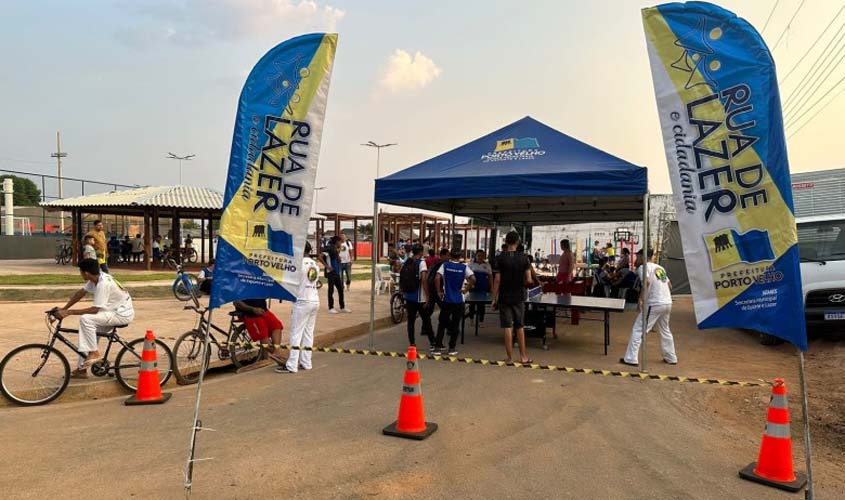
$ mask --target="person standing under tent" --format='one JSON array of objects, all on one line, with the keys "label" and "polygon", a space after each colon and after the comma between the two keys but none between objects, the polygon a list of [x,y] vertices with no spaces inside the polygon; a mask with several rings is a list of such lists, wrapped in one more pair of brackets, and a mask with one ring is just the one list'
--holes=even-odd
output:
[{"label": "person standing under tent", "polygon": [[306,241],[301,269],[302,276],[291,317],[291,332],[290,341],[291,349],[286,363],[276,368],[277,373],[296,373],[299,369],[312,370],[312,351],[310,350],[313,346],[316,320],[319,308],[319,297],[317,285],[319,273],[318,264],[311,258],[312,246]]},{"label": "person standing under tent", "polygon": [[[486,259],[486,252],[483,250],[478,250],[473,260],[469,265],[475,277],[475,285],[474,290],[478,292],[489,292],[493,277],[493,269]],[[484,304],[471,304],[469,314],[473,319],[477,313],[479,322],[483,322],[485,313],[485,308]]]},{"label": "person standing under tent", "polygon": [[630,249],[624,247],[621,251],[621,256],[617,265],[617,269],[628,268],[630,267]]},{"label": "person standing under tent", "polygon": [[346,289],[349,290],[351,285],[351,277],[353,250],[352,245],[348,240],[345,234],[341,232],[339,236],[340,240],[339,255],[341,267],[340,271],[341,273],[341,281],[345,280]]},{"label": "person standing under tent", "polygon": [[82,259],[88,259],[97,260],[98,258],[97,253],[95,248],[96,244],[95,237],[89,234],[84,237],[83,243],[84,243],[82,254]]},{"label": "person standing under tent", "polygon": [[573,273],[575,269],[575,259],[570,247],[570,243],[568,239],[562,239],[560,242],[561,253],[559,266],[556,281],[559,284],[567,285],[573,281]]},{"label": "person standing under tent", "polygon": [[527,357],[524,327],[524,317],[526,293],[526,286],[531,280],[530,264],[526,255],[517,251],[520,236],[513,230],[506,235],[507,250],[497,257],[497,271],[494,278],[492,289],[492,308],[499,311],[500,317],[500,324],[504,331],[504,336],[507,359],[509,363],[513,361],[513,333],[516,332],[521,364],[533,362]]},{"label": "person standing under tent", "polygon": [[422,326],[421,333],[428,338],[431,352],[435,350],[435,341],[433,329],[431,323],[431,311],[428,307],[428,269],[426,262],[422,259],[423,249],[422,245],[417,244],[412,247],[412,255],[403,266],[400,272],[399,286],[404,295],[408,315],[407,322],[407,332],[410,346],[415,346],[415,326],[417,315],[421,318]]},{"label": "person standing under tent", "polygon": [[[457,356],[457,342],[464,309],[464,292],[474,287],[475,279],[473,273],[466,264],[460,262],[462,251],[454,247],[450,254],[451,259],[443,264],[438,270],[435,279],[436,290],[441,300],[441,311],[439,317],[438,331],[434,355],[439,355],[442,348],[443,337],[447,329],[449,333],[449,345],[448,356]],[[463,286],[466,280],[466,287]]]},{"label": "person standing under tent", "polygon": [[634,323],[625,356],[619,360],[620,363],[632,366],[639,366],[638,355],[643,336],[643,313],[647,319],[646,331],[651,331],[655,326],[661,337],[660,345],[663,361],[668,364],[674,365],[678,362],[675,350],[673,336],[670,329],[670,318],[672,306],[671,283],[664,268],[653,262],[654,250],[648,249],[648,262],[643,262],[643,249],[637,252],[636,263],[637,267],[636,274],[647,281],[648,289],[648,298],[640,296],[638,306],[639,313]]}]

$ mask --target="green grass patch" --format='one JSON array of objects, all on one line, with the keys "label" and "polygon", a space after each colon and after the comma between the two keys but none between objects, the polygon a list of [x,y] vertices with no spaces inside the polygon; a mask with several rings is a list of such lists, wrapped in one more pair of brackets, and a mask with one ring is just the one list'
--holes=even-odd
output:
[{"label": "green grass patch", "polygon": [[[57,305],[62,305],[76,291],[65,289],[0,289],[0,301],[11,302],[52,301],[57,301]],[[153,298],[173,298],[171,287],[167,286],[140,286],[129,289],[131,295],[134,299]]]},{"label": "green grass patch", "polygon": [[[12,275],[0,276],[0,286],[5,285],[54,285],[83,284],[81,277],[77,274],[33,274],[31,275]],[[165,273],[135,274],[124,274],[118,273],[113,276],[120,282],[140,282],[175,279],[175,272],[169,272]]]}]

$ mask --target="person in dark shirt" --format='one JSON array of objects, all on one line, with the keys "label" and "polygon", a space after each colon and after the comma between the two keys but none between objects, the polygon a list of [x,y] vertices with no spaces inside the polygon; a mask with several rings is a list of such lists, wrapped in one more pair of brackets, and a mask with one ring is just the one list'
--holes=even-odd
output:
[{"label": "person in dark shirt", "polygon": [[281,366],[287,361],[276,354],[276,349],[281,343],[283,324],[268,308],[267,299],[246,299],[234,302],[235,309],[243,314],[245,326],[252,340],[263,344],[268,357]]},{"label": "person in dark shirt", "polygon": [[[325,267],[325,275],[328,281],[328,305],[330,313],[335,314],[340,312],[347,313],[352,312],[345,308],[344,287],[341,278],[341,264],[339,254],[341,241],[339,237],[333,236],[329,241],[323,254],[323,263]],[[340,308],[339,312],[334,306],[334,292],[337,289]]]},{"label": "person in dark shirt", "polygon": [[517,251],[519,240],[519,234],[511,230],[506,236],[507,249],[497,257],[496,273],[494,278],[492,290],[492,306],[494,310],[498,309],[500,314],[500,323],[504,331],[507,362],[512,362],[512,347],[514,330],[516,331],[521,363],[532,363],[526,353],[524,325],[524,313],[526,294],[525,285],[531,281],[531,265],[525,254]]}]

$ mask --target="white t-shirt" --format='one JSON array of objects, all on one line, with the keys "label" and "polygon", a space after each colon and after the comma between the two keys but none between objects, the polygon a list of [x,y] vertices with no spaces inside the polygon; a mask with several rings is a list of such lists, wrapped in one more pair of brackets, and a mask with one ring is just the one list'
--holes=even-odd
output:
[{"label": "white t-shirt", "polygon": [[343,242],[340,246],[340,250],[338,251],[339,257],[341,264],[351,263],[351,251],[352,245],[347,242]]},{"label": "white t-shirt", "polygon": [[86,292],[93,294],[93,306],[98,308],[103,311],[112,312],[119,316],[126,317],[130,317],[134,316],[134,310],[131,298],[129,294],[111,275],[101,272],[97,283],[87,282],[84,288]]},{"label": "white t-shirt", "polygon": [[319,268],[315,261],[308,257],[304,257],[302,264],[302,278],[297,295],[297,302],[308,302],[319,303],[319,298],[317,285],[317,281],[319,277]]},{"label": "white t-shirt", "polygon": [[143,252],[144,250],[144,242],[143,238],[136,238],[132,240],[132,252],[137,253]]},{"label": "white t-shirt", "polygon": [[[648,281],[648,305],[672,305],[670,281],[664,268],[657,264],[649,262],[647,267],[648,271],[647,277]],[[639,266],[636,272],[642,279],[642,266]]]}]

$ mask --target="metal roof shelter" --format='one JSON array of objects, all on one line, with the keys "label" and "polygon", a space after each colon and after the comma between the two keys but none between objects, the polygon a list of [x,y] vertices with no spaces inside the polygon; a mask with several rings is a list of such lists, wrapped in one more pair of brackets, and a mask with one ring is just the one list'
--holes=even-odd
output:
[{"label": "metal roof shelter", "polygon": [[[41,206],[50,211],[62,210],[71,212],[74,223],[73,239],[74,265],[78,259],[79,243],[82,237],[83,214],[94,214],[125,215],[142,217],[144,221],[144,237],[145,255],[152,256],[151,227],[159,228],[158,219],[162,217],[172,218],[172,233],[174,246],[178,247],[181,241],[180,228],[180,218],[201,219],[201,238],[204,239],[207,226],[209,239],[213,241],[213,220],[219,220],[222,213],[223,197],[222,193],[213,189],[191,186],[149,186],[131,189],[56,200],[42,203]],[[201,261],[205,261],[205,247],[201,245]],[[151,269],[151,259],[145,259],[147,271]],[[213,244],[209,249],[209,259],[213,259]],[[210,223],[206,226],[206,219]]]}]

